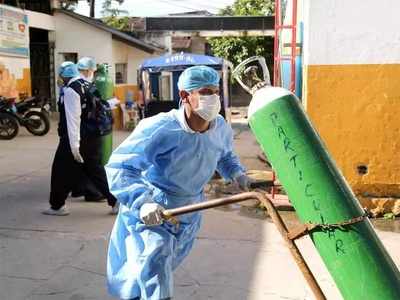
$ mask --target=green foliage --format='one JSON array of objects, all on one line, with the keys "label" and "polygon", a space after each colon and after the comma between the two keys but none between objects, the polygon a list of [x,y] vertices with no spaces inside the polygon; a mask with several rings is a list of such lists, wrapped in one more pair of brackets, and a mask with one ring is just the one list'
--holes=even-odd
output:
[{"label": "green foliage", "polygon": [[129,23],[130,18],[128,17],[123,17],[111,16],[103,19],[104,23],[118,30],[123,31],[130,32],[130,28]]},{"label": "green foliage", "polygon": [[[105,0],[103,3],[102,8],[103,8],[102,12],[103,16],[105,16],[109,18],[118,18],[116,17],[122,14],[126,14],[129,13],[125,10],[122,10],[118,8],[113,8],[112,6],[113,2],[118,2],[116,3],[121,4],[125,1],[123,0]],[[115,20],[112,21],[115,22],[117,26],[122,26]]]},{"label": "green foliage", "polygon": [[[130,31],[129,24],[129,16],[119,17],[120,14],[125,14],[129,13],[127,11],[112,7],[113,1],[111,0],[107,0],[103,2],[103,7],[102,14],[106,17],[102,19],[106,24],[116,29],[123,31]],[[125,1],[123,0],[115,0],[120,4],[121,4]]]},{"label": "green foliage", "polygon": [[233,5],[227,7],[221,10],[219,14],[221,15],[240,16],[256,16],[273,15],[274,11],[274,0],[236,0]]},{"label": "green foliage", "polygon": [[383,217],[383,218],[388,220],[392,220],[396,219],[396,215],[393,213],[385,213]]},{"label": "green foliage", "polygon": [[[264,56],[266,58],[268,65],[272,64],[273,60],[272,54],[273,52],[273,38],[269,37],[218,37],[208,39],[209,44],[210,43],[213,54],[231,61],[235,65],[239,64],[240,62],[249,57],[256,55]],[[272,15],[274,12],[274,0],[236,0],[234,4],[225,8],[220,11],[219,15],[232,16],[251,16]]]},{"label": "green foliage", "polygon": [[271,38],[259,37],[226,37],[222,38],[213,38],[208,41],[211,45],[213,53],[217,56],[222,57],[229,60],[235,65],[239,64],[242,61],[252,56],[259,55],[270,59],[271,53],[268,51],[267,46],[272,46]]}]

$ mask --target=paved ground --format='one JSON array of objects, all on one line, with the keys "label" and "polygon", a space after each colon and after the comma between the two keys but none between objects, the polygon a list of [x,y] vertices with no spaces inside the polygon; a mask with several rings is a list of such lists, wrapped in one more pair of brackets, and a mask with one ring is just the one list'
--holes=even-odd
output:
[{"label": "paved ground", "polygon": [[[19,136],[11,141],[0,141],[0,250],[0,300],[61,300],[110,299],[105,288],[105,258],[108,236],[115,218],[107,214],[109,209],[105,203],[85,203],[80,199],[70,201],[71,215],[66,217],[52,217],[40,215],[40,211],[47,207],[49,189],[50,167],[57,143],[54,127],[51,133],[44,137],[34,137],[22,130]],[[313,299],[310,292],[273,224],[263,216],[248,213],[238,206],[206,211],[202,229],[192,253],[176,273],[176,300],[195,300],[214,299],[218,300],[303,299]],[[305,238],[298,243],[329,299],[341,299],[327,272],[309,240]],[[234,124],[237,149],[245,165],[250,169],[262,169],[263,165],[255,158],[259,150],[243,122]],[[400,235],[389,232],[378,233],[399,266]],[[114,138],[116,144],[123,140],[127,133],[117,132]]]}]

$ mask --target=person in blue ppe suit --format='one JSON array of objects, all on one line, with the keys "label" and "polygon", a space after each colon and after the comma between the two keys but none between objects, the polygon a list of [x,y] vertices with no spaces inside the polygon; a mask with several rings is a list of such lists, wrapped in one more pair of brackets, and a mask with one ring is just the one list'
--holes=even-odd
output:
[{"label": "person in blue ppe suit", "polygon": [[192,213],[179,217],[179,226],[162,221],[161,211],[199,202],[204,200],[203,189],[216,170],[226,179],[236,181],[242,189],[247,190],[250,181],[232,148],[232,130],[219,113],[221,107],[219,93],[219,74],[213,69],[206,66],[197,66],[186,69],[178,80],[179,95],[183,104],[179,110],[175,110],[142,120],[131,135],[114,151],[106,168],[110,189],[121,205],[111,234],[108,251],[107,272],[108,289],[111,294],[122,299],[148,299],[152,300],[169,299],[173,296],[173,271],[190,252],[201,223],[201,213]]}]

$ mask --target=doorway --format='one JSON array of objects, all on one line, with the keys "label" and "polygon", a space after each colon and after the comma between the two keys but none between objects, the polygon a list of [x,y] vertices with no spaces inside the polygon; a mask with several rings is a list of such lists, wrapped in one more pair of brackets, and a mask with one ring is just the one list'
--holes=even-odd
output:
[{"label": "doorway", "polygon": [[47,99],[52,99],[52,94],[51,83],[52,81],[51,70],[55,69],[51,65],[53,64],[53,60],[50,59],[51,51],[51,46],[49,42],[49,38],[48,31],[30,27],[30,61],[31,75],[32,95],[37,96],[44,97]]}]

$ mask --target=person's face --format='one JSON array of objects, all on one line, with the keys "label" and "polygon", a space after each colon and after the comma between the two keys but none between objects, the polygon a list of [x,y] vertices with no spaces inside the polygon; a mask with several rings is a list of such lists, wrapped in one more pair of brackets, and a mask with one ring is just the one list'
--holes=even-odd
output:
[{"label": "person's face", "polygon": [[88,69],[90,70],[80,70],[80,72],[85,78],[92,79],[94,75],[94,70]]},{"label": "person's face", "polygon": [[62,87],[64,85],[64,81],[62,77],[60,76],[58,77],[56,83],[57,81],[57,86],[60,87]]},{"label": "person's face", "polygon": [[59,78],[60,80],[58,81],[64,85],[66,85],[69,81],[71,78],[67,77],[60,76]]},{"label": "person's face", "polygon": [[180,94],[183,103],[185,103],[189,104],[192,110],[198,108],[200,96],[207,95],[212,95],[214,94],[219,95],[219,88],[215,86],[207,86],[199,89],[193,90],[189,92],[185,91],[181,91]]}]

